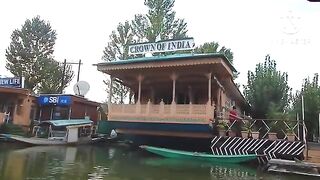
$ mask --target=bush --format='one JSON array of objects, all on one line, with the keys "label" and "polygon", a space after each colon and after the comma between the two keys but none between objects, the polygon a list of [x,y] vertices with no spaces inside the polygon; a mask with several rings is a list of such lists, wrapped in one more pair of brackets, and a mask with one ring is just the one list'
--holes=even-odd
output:
[{"label": "bush", "polygon": [[218,126],[217,124],[218,129],[222,130],[226,130],[228,127],[227,123],[224,121],[219,121]]}]

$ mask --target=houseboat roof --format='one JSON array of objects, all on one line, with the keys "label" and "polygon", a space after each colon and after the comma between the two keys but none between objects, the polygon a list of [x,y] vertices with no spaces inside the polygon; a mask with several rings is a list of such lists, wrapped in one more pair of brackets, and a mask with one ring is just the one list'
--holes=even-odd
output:
[{"label": "houseboat roof", "polygon": [[228,59],[224,54],[220,53],[208,53],[206,54],[178,54],[162,56],[158,56],[146,57],[137,58],[122,60],[112,61],[99,63],[94,65],[98,66],[111,65],[123,65],[128,64],[145,63],[164,62],[174,60],[180,60],[195,59],[200,60],[208,58],[221,58],[229,67],[232,71],[236,72],[236,70]]},{"label": "houseboat roof", "polygon": [[65,126],[69,126],[84,125],[88,125],[93,123],[94,122],[88,119],[72,119],[68,120],[64,119],[62,120],[56,120],[44,121],[39,124],[40,125],[44,124],[48,124],[58,127]]},{"label": "houseboat roof", "polygon": [[0,93],[7,93],[16,94],[29,95],[34,96],[30,90],[23,88],[8,87],[4,87],[0,86]]}]

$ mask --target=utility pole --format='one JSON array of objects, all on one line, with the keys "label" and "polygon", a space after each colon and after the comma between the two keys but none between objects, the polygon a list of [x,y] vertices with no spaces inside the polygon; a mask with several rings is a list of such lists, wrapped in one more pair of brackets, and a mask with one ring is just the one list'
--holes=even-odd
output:
[{"label": "utility pole", "polygon": [[61,82],[60,93],[62,94],[63,93],[64,81],[65,72],[66,64],[66,59],[64,59],[63,68],[62,78]]},{"label": "utility pole", "polygon": [[63,63],[63,70],[61,84],[60,91],[61,95],[63,92],[63,88],[65,81],[64,83],[65,73],[66,65],[69,64],[67,65],[72,65],[77,64],[78,66],[77,78],[77,82],[79,82],[80,74],[80,66],[82,65],[81,60],[80,58],[79,62],[75,63],[77,62],[68,62],[67,63],[66,58]]},{"label": "utility pole", "polygon": [[81,63],[81,59],[80,58],[78,65],[78,69],[77,82],[79,82],[80,72]]}]

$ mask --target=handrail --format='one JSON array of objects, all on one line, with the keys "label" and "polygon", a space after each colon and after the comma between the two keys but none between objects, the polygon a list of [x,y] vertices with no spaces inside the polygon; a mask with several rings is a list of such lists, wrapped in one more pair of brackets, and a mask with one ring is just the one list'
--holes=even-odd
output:
[{"label": "handrail", "polygon": [[[255,128],[258,133],[259,131],[261,139],[262,138],[266,138],[269,132],[276,130],[277,135],[282,139],[286,139],[287,138],[289,133],[291,133],[300,141],[304,141],[304,139],[303,139],[299,136],[300,132],[299,126],[302,126],[303,130],[304,132],[305,130],[305,136],[307,133],[307,129],[305,125],[301,120],[273,119],[249,119],[251,118],[243,119],[237,119],[237,120],[230,123],[229,119],[222,116],[220,116],[216,119],[219,121],[223,121],[228,122],[227,125],[227,132],[230,132],[235,125],[235,123],[240,121],[242,125],[246,123],[249,123],[249,127],[251,130]],[[291,132],[287,132],[288,128]]]}]

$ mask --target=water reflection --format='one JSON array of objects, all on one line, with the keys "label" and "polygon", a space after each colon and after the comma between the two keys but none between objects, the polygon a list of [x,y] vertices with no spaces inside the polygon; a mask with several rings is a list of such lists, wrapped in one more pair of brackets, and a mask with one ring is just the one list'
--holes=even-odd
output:
[{"label": "water reflection", "polygon": [[[0,179],[20,180],[21,179],[35,180],[44,179],[80,179],[137,180],[174,180],[181,179],[185,180],[226,179],[259,179],[263,176],[263,179],[289,179],[282,176],[265,174],[257,172],[255,168],[250,167],[243,165],[223,165],[194,161],[186,161],[162,158],[158,157],[139,149],[133,149],[121,146],[79,146],[75,147],[55,146],[42,146],[22,148],[11,145],[5,145],[0,143]],[[295,179],[290,177],[290,180]]]}]

